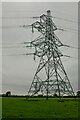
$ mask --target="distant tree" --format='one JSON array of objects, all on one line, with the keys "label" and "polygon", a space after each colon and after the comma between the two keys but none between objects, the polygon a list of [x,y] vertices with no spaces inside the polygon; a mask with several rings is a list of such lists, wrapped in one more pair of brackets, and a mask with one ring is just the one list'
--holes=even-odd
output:
[{"label": "distant tree", "polygon": [[54,94],[54,97],[58,97],[58,95],[56,94]]},{"label": "distant tree", "polygon": [[80,98],[80,91],[77,91],[77,96],[79,96]]},{"label": "distant tree", "polygon": [[9,91],[6,92],[6,97],[10,97],[11,96],[11,92]]},{"label": "distant tree", "polygon": [[39,95],[37,96],[39,97],[43,97],[43,95],[41,94]]}]

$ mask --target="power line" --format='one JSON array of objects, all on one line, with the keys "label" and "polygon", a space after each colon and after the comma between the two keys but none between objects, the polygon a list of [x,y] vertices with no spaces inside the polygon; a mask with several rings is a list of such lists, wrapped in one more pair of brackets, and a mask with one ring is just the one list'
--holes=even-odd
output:
[{"label": "power line", "polygon": [[[66,32],[69,30],[71,30],[69,32],[74,32],[72,31],[79,32],[80,30],[79,29],[75,29],[62,26],[57,26],[57,30],[67,31]],[[21,26],[20,27],[28,28],[32,26],[30,25],[23,25]]]},{"label": "power line", "polygon": [[[25,28],[28,28],[31,27],[31,25],[14,25],[14,26],[8,26],[8,25],[7,26],[0,26],[0,28],[20,28],[20,27],[25,27]],[[76,31],[76,32],[80,31],[80,30],[76,29],[65,27],[64,26],[56,26],[59,27],[59,28],[57,28],[58,30],[62,30],[62,31],[68,31],[64,29],[68,29],[68,30]],[[60,28],[61,27],[61,28]]]},{"label": "power line", "polygon": [[1,49],[6,48],[26,48],[26,46],[2,46],[1,48],[0,46]]},{"label": "power line", "polygon": [[[66,29],[78,32],[80,31],[79,29],[75,29],[62,26],[57,26],[57,28],[58,30],[67,31]],[[24,25],[19,27],[23,27],[27,28],[31,27],[31,25]]]},{"label": "power line", "polygon": [[54,17],[52,18],[57,19],[65,21],[74,23],[79,24],[80,24],[80,22],[75,21],[64,18],[58,17]]},{"label": "power line", "polygon": [[22,16],[24,17],[13,16],[15,17],[0,17],[0,19],[32,19],[37,17],[28,17]]},{"label": "power line", "polygon": [[20,26],[18,25],[10,26],[12,25],[8,25],[4,26],[0,26],[0,28],[3,28],[1,29],[6,28],[8,29],[9,28],[20,28]]},{"label": "power line", "polygon": [[[5,10],[7,11],[3,11],[3,13],[6,12],[10,12],[14,13],[18,12],[22,13],[20,12],[24,12],[28,13],[26,12],[31,13],[29,12],[33,13],[42,12],[44,11],[39,10],[41,11],[38,10],[34,11],[22,10],[14,10],[16,11],[9,10]],[[44,12],[46,12],[45,10]]]},{"label": "power line", "polygon": [[80,31],[79,29],[75,29],[62,26],[56,26],[60,28],[57,29],[67,32],[69,31],[70,32],[75,32],[79,33]]},{"label": "power line", "polygon": [[[60,27],[56,29],[61,30],[67,32],[78,32],[78,34],[80,30],[71,28],[60,26],[56,26],[58,27]],[[18,25],[14,26],[4,26],[0,27],[0,28],[4,29],[2,28],[7,29],[17,29],[15,28],[19,29],[21,27],[27,28],[27,29],[32,25],[26,25],[20,26],[22,25],[16,26]]]},{"label": "power line", "polygon": [[25,56],[30,55],[34,55],[34,53],[28,53],[24,54],[12,54],[2,55],[4,54],[0,55],[1,56]]},{"label": "power line", "polygon": [[[27,45],[31,43],[26,41],[25,42],[17,43],[10,43],[2,44],[2,46],[0,46],[0,48],[18,48],[21,47],[19,48],[24,47],[22,48],[27,47],[31,47]],[[74,49],[80,49],[79,47],[72,46],[63,44],[63,46]],[[17,46],[19,44],[26,45],[24,46]],[[12,45],[16,45],[16,46],[12,46]],[[4,47],[4,45],[5,45],[5,46]],[[6,47],[6,45],[7,45],[7,46]]]},{"label": "power line", "polygon": [[62,15],[63,14],[69,17],[74,17],[75,19],[76,16],[66,13],[62,11],[63,12],[57,11],[53,10],[55,11],[52,10],[51,12],[55,14],[56,13],[58,13]]},{"label": "power line", "polygon": [[2,25],[4,26],[0,26],[0,28],[3,28],[1,29],[6,28],[4,29],[9,28],[18,28],[18,29],[22,27],[29,28],[32,26],[30,25]]},{"label": "power line", "polygon": [[[0,17],[0,19],[37,19],[41,17],[35,16],[31,17],[21,16],[23,17],[19,16],[21,17],[15,16],[13,17]],[[74,23],[79,24],[80,22],[74,21],[66,18],[54,16],[52,16],[52,18],[61,20]]]},{"label": "power line", "polygon": [[67,45],[63,45],[63,46],[75,49],[80,49],[79,47],[75,47]]},{"label": "power line", "polygon": [[62,55],[65,57],[71,58],[75,59],[80,60],[79,58],[67,55]]},{"label": "power line", "polygon": [[[9,10],[5,10],[7,11],[3,11],[3,14],[5,12],[9,13],[7,12],[11,13],[9,12],[15,13],[19,12],[22,13],[20,12],[31,13],[44,12],[45,12],[47,11],[43,11],[39,10],[41,11],[36,10],[38,11],[34,11],[22,10],[14,10],[16,11]],[[51,10],[51,12],[55,14],[55,13],[58,14],[58,13],[62,15],[63,14],[67,15],[65,16],[74,17],[75,18],[77,16],[73,15],[67,13],[54,10],[55,11]]]},{"label": "power line", "polygon": [[24,42],[19,43],[15,42],[17,43],[12,43],[8,42],[10,43],[3,43],[0,45],[11,45],[11,44],[13,45],[18,44],[16,45],[20,44],[24,44]]},{"label": "power line", "polygon": [[[28,53],[24,54],[12,54],[2,55],[4,54],[0,55],[1,56],[25,56],[30,55],[34,55],[36,53]],[[78,60],[79,59],[80,60],[79,58],[67,55],[62,55],[65,57],[76,59]]]}]

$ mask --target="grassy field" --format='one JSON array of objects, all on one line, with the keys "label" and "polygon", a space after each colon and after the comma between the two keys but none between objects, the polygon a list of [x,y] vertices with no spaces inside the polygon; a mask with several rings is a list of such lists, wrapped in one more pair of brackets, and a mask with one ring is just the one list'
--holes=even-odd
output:
[{"label": "grassy field", "polygon": [[2,100],[0,96],[0,120],[2,116]]},{"label": "grassy field", "polygon": [[56,98],[49,98],[49,100],[47,100],[44,98],[30,98],[28,102],[25,98],[15,98],[9,97],[11,98],[4,97],[6,98],[2,98],[2,105],[3,109],[2,110],[3,114],[3,118],[77,118],[78,116],[78,111],[79,113],[78,107],[78,103],[79,99],[76,100],[76,102],[74,98],[66,98],[65,97],[64,102],[58,102],[58,99]]}]

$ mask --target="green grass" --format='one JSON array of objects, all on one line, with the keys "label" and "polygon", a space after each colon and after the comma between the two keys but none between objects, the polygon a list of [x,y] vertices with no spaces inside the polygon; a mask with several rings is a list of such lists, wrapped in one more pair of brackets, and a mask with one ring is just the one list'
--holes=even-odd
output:
[{"label": "green grass", "polygon": [[[3,118],[77,118],[78,116],[78,101],[79,101],[77,98],[76,102],[74,98],[68,98],[64,100],[66,101],[62,102],[58,102],[58,99],[56,98],[49,98],[49,100],[47,100],[44,98],[30,98],[30,101],[26,101],[26,99],[24,98],[15,98],[9,97],[11,98],[2,98],[3,115]],[[37,100],[39,101],[36,101]]]},{"label": "green grass", "polygon": [[2,117],[2,98],[0,96],[0,120]]}]

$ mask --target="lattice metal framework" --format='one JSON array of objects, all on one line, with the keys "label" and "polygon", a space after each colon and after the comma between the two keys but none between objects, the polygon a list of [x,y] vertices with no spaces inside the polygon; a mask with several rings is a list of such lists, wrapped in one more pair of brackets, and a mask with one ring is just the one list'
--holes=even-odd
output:
[{"label": "lattice metal framework", "polygon": [[54,96],[56,93],[60,98],[65,94],[71,96],[75,96],[74,93],[73,89],[70,83],[69,79],[62,63],[61,58],[63,55],[61,51],[60,52],[59,47],[63,46],[63,44],[56,35],[55,32],[58,29],[52,20],[51,12],[52,11],[48,10],[46,15],[44,14],[40,16],[40,20],[35,22],[31,25],[32,27],[32,31],[33,33],[35,28],[36,29],[43,35],[40,36],[36,39],[30,42],[30,47],[34,47],[35,49],[34,56],[38,56],[40,59],[40,61],[37,70],[33,79],[32,83],[28,92],[28,95],[31,96],[38,95],[39,93],[46,97],[48,99],[49,96]]}]

